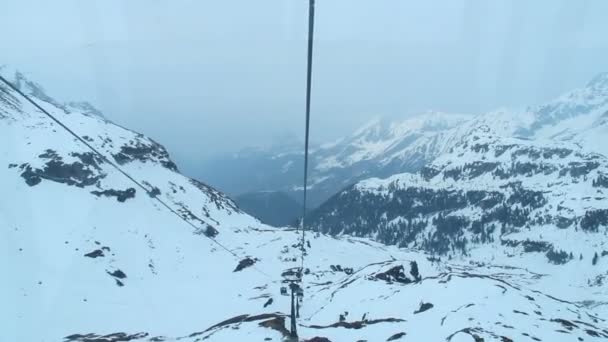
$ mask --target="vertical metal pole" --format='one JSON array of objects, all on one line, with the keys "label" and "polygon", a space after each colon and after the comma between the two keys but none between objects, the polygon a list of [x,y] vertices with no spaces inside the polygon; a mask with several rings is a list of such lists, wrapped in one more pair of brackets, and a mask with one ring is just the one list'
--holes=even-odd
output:
[{"label": "vertical metal pole", "polygon": [[304,261],[305,249],[305,223],[307,196],[308,162],[310,118],[311,90],[312,70],[314,27],[314,20],[315,0],[309,0],[308,50],[307,57],[307,73],[306,96],[306,114],[305,137],[304,175],[303,202],[302,220],[301,263],[299,277],[300,287],[294,283],[290,284],[291,292],[291,338],[297,341],[297,330],[296,317],[299,317],[299,303],[296,311],[295,294],[296,288],[304,288],[303,287]]},{"label": "vertical metal pole", "polygon": [[299,314],[300,308],[300,300],[299,295],[296,299],[296,318],[300,318],[300,312]]},{"label": "vertical metal pole", "polygon": [[291,292],[291,336],[292,338],[296,338],[298,337],[297,333],[296,316],[294,303],[294,299],[295,295],[294,294],[295,288],[294,284],[290,284]]},{"label": "vertical metal pole", "polygon": [[304,173],[303,203],[302,222],[302,240],[301,245],[302,255],[300,276],[303,277],[304,265],[305,237],[305,232],[306,230],[305,223],[307,196],[308,161],[310,117],[312,70],[313,52],[314,28],[315,0],[309,0],[309,19],[308,42],[307,69],[306,103],[306,116],[305,139]]}]

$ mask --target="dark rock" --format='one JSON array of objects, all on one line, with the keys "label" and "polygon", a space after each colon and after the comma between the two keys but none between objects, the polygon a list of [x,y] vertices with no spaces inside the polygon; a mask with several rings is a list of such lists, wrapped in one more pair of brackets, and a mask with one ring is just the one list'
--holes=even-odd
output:
[{"label": "dark rock", "polygon": [[99,164],[103,163],[103,159],[96,154],[92,152],[81,153],[73,152],[69,155],[78,158],[81,162],[83,164],[91,167],[97,170],[101,170],[101,168]]},{"label": "dark rock", "polygon": [[585,329],[585,331],[589,336],[596,337],[604,337],[604,338],[608,337],[608,334],[601,334],[593,330],[589,329]]},{"label": "dark rock", "polygon": [[[139,333],[130,335],[123,332],[106,335],[98,335],[90,333],[85,335],[79,334],[74,334],[63,338],[67,342],[125,342],[143,339],[149,337],[148,333]],[[151,338],[150,341],[154,341]]]},{"label": "dark rock", "polygon": [[408,284],[412,282],[405,274],[403,265],[398,265],[400,266],[395,266],[384,272],[378,273],[373,276],[377,279],[385,281],[389,283],[395,282],[404,284]]},{"label": "dark rock", "polygon": [[406,333],[405,332],[401,332],[396,334],[395,334],[388,338],[387,341],[392,341],[400,339],[406,335]]},{"label": "dark rock", "polygon": [[215,238],[219,233],[219,231],[214,228],[210,225],[207,225],[205,229],[203,234],[206,236],[211,238]]},{"label": "dark rock", "polygon": [[[192,333],[187,337],[191,338],[202,335],[206,332],[231,325],[240,323],[245,322],[250,322],[269,319],[274,323],[265,323],[264,326],[266,327],[273,328],[274,325],[281,322],[281,318],[284,323],[284,316],[272,313],[270,314],[263,314],[252,316],[246,314],[233,317],[229,319],[225,320],[210,327],[203,331]],[[280,332],[285,332],[283,323],[283,329],[279,329]]]},{"label": "dark rock", "polygon": [[92,191],[91,193],[99,197],[99,196],[112,197],[116,197],[117,201],[120,202],[125,202],[127,199],[134,198],[136,193],[136,189],[133,188],[129,188],[125,190],[116,190],[112,189],[101,191]]},{"label": "dark rock", "polygon": [[49,159],[45,164],[44,169],[34,169],[27,163],[20,166],[22,173],[21,175],[29,186],[34,186],[40,183],[43,179],[74,186],[83,187],[93,185],[106,176],[101,170],[98,164],[103,161],[92,153],[72,154],[80,159],[82,162],[64,163],[62,158],[53,150],[49,150],[39,156],[41,159]]},{"label": "dark rock", "polygon": [[414,315],[415,314],[421,313],[430,309],[434,307],[434,305],[430,303],[424,303],[422,302],[418,310],[414,311]]},{"label": "dark rock", "polygon": [[274,317],[274,318],[259,323],[259,326],[272,329],[277,331],[279,332],[284,336],[289,336],[290,332],[285,328],[285,318],[283,317]]},{"label": "dark rock", "polygon": [[102,250],[98,249],[84,255],[86,257],[95,258],[100,257],[104,257],[104,254]]},{"label": "dark rock", "polygon": [[149,196],[153,198],[161,194],[160,188],[154,187],[148,193]]},{"label": "dark rock", "polygon": [[25,180],[26,184],[30,186],[34,186],[40,183],[41,182],[41,178],[32,172],[29,172],[29,170],[27,171],[22,173],[21,175]]},{"label": "dark rock", "polygon": [[570,331],[571,331],[575,328],[578,328],[578,326],[572,322],[564,319],[556,318],[558,319],[551,319],[552,322],[555,322],[560,324],[566,329]]},{"label": "dark rock", "polygon": [[121,279],[125,279],[127,277],[125,273],[119,269],[116,270],[112,272],[106,271],[108,274],[116,278]]},{"label": "dark rock", "polygon": [[311,328],[316,329],[320,329],[335,328],[340,327],[348,329],[356,329],[354,330],[360,329],[368,325],[372,325],[382,323],[393,323],[404,322],[404,320],[395,318],[386,318],[384,319],[379,319],[362,321],[346,322],[347,321],[332,323],[334,324],[324,326],[318,325],[312,325],[308,327]]},{"label": "dark rock", "polygon": [[253,259],[253,258],[248,257],[240,261],[236,268],[235,268],[233,272],[237,272],[241,271],[246,268],[253,266],[257,261],[258,260],[257,258]]},{"label": "dark rock", "polygon": [[113,155],[114,160],[121,165],[134,161],[146,162],[149,161],[156,161],[166,168],[173,171],[178,171],[176,164],[170,160],[169,155],[163,146],[151,140],[145,143],[139,140],[135,141],[130,141],[130,144],[121,146],[120,152]]}]

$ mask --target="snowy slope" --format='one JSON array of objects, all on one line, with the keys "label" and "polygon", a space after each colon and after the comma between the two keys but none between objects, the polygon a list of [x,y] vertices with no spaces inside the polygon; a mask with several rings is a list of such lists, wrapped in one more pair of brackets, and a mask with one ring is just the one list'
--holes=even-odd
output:
[{"label": "snowy slope", "polygon": [[[0,340],[15,341],[280,341],[288,324],[289,298],[280,294],[286,277],[299,265],[298,232],[268,227],[240,211],[228,197],[203,184],[180,175],[163,147],[144,136],[108,122],[89,106],[65,105],[47,96],[39,87],[5,70],[1,72],[12,80],[21,79],[21,90],[34,96],[41,105],[83,136],[107,157],[149,188],[149,194],[142,191],[15,93],[0,85],[0,134],[4,147],[0,152],[0,267],[4,276],[0,286]],[[423,252],[389,247],[364,239],[308,234],[304,298],[298,327],[302,341],[402,341],[479,341],[540,340],[544,341],[601,340],[608,337],[603,290],[567,291],[558,286],[561,268],[547,269],[545,263],[531,264],[531,270],[490,264],[438,261]],[[149,195],[158,196],[196,228],[184,223]],[[254,265],[237,270],[243,260],[256,260]],[[219,247],[209,237],[227,247],[236,257]],[[600,259],[597,267],[608,267],[608,260]],[[547,275],[541,275],[536,266],[541,264]],[[566,289],[577,284],[566,282]]]}]

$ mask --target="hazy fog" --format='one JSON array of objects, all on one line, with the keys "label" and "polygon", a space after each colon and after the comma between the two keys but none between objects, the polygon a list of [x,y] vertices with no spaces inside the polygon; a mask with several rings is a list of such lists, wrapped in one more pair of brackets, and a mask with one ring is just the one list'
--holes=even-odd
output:
[{"label": "hazy fog", "polygon": [[[149,135],[166,145],[181,165],[193,165],[199,158],[252,145],[263,145],[285,136],[301,137],[303,128],[307,0],[229,0],[213,1],[105,0],[101,1],[61,0],[50,1],[4,0],[0,12],[2,63],[15,65],[46,86],[50,93],[64,99],[86,99],[102,109],[110,119]],[[477,113],[505,106],[522,106],[545,101],[571,88],[581,86],[597,72],[608,70],[608,1],[593,1],[499,1],[317,0],[317,23],[313,97],[312,140],[323,141],[343,135],[373,116],[402,117],[430,109],[452,112]]]}]

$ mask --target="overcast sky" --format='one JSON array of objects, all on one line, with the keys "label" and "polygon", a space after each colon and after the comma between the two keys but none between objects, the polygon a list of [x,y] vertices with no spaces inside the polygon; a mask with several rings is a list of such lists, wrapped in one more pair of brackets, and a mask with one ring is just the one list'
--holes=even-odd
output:
[{"label": "overcast sky", "polygon": [[[303,137],[307,0],[162,0],[3,0],[0,13],[1,64],[10,64],[25,71],[61,100],[88,99],[111,119],[163,142],[181,164],[220,152],[231,151],[254,145],[263,145],[287,136]],[[520,107],[549,100],[566,90],[584,85],[596,73],[608,70],[608,1],[547,1],[384,0],[317,0],[316,42],[312,115],[312,140],[325,141],[344,135],[373,116],[403,117],[429,110],[464,113],[478,113],[501,107]]]}]

